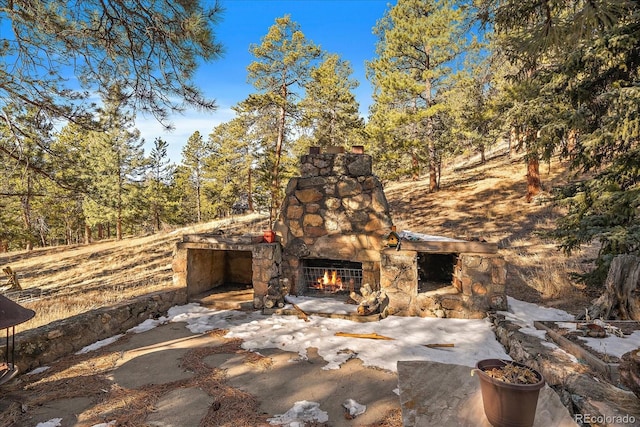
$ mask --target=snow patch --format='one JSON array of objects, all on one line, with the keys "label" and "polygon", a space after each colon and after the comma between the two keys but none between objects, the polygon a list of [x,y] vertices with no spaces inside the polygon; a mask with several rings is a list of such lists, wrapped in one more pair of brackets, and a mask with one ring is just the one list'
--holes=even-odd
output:
[{"label": "snow patch", "polygon": [[294,406],[284,414],[278,415],[272,418],[267,419],[271,425],[275,425],[291,427],[304,427],[307,422],[327,422],[329,418],[327,412],[320,410],[320,403],[303,400],[301,401],[295,402]]},{"label": "snow patch", "polygon": [[75,353],[76,354],[82,354],[87,353],[91,351],[96,350],[100,348],[108,345],[116,341],[125,334],[119,334],[114,336],[113,336],[84,347],[82,349]]}]

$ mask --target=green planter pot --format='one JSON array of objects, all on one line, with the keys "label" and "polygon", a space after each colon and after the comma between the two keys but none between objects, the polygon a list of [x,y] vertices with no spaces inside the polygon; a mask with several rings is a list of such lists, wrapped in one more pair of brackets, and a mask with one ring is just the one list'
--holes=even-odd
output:
[{"label": "green planter pot", "polygon": [[[486,359],[479,361],[476,365],[476,371],[479,377],[485,414],[490,423],[495,427],[531,427],[534,423],[540,389],[545,385],[544,377],[537,371],[517,362],[498,359]],[[484,371],[503,367],[508,364],[512,364],[520,367],[524,367],[534,372],[539,381],[534,384],[514,384],[502,381],[491,377]]]}]

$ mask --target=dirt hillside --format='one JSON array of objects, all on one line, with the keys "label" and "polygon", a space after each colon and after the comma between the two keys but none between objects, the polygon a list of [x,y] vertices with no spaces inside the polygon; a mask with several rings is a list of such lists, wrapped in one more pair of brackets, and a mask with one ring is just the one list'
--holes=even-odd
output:
[{"label": "dirt hillside", "polygon": [[[519,299],[556,306],[575,313],[582,311],[592,296],[574,285],[569,278],[569,272],[587,269],[590,250],[568,259],[558,252],[554,243],[542,240],[534,233],[554,226],[553,220],[558,214],[543,197],[531,203],[525,201],[525,167],[522,159],[499,155],[482,165],[472,158],[443,170],[440,192],[428,193],[428,177],[422,180],[384,183],[393,218],[399,229],[434,235],[468,238],[481,238],[498,243],[501,253],[508,262],[508,293]],[[172,287],[172,251],[182,235],[222,229],[227,234],[257,232],[266,226],[265,216],[254,214],[165,232],[150,236],[67,247],[58,247],[0,254],[0,267],[10,266],[17,273],[23,292],[11,295],[25,306],[34,309],[37,314],[34,319],[20,326],[20,330],[36,327],[46,323],[146,293]],[[549,189],[565,180],[565,168],[560,162],[554,162],[541,168],[543,183]],[[4,276],[0,281],[0,287],[6,284]]]}]

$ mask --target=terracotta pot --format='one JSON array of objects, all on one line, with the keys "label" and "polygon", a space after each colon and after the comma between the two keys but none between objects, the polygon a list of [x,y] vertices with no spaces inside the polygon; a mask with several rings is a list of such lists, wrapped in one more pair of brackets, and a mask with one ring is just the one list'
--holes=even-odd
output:
[{"label": "terracotta pot", "polygon": [[[495,427],[533,427],[540,389],[545,385],[544,377],[537,371],[517,362],[497,359],[486,359],[479,361],[476,365],[476,371],[479,376],[485,414],[490,423]],[[509,363],[529,369],[535,373],[539,381],[534,384],[515,384],[506,382],[493,378],[483,371],[503,367]]]},{"label": "terracotta pot", "polygon": [[263,241],[267,243],[271,243],[275,242],[276,239],[276,235],[274,231],[273,230],[263,231]]}]

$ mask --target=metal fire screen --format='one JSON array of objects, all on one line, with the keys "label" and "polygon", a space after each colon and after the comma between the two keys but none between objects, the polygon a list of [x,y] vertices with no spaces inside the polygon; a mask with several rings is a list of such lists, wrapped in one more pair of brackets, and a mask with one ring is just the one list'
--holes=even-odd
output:
[{"label": "metal fire screen", "polygon": [[308,259],[303,261],[303,280],[309,294],[331,294],[356,292],[360,290],[363,275],[361,263],[348,261],[320,259]]}]

